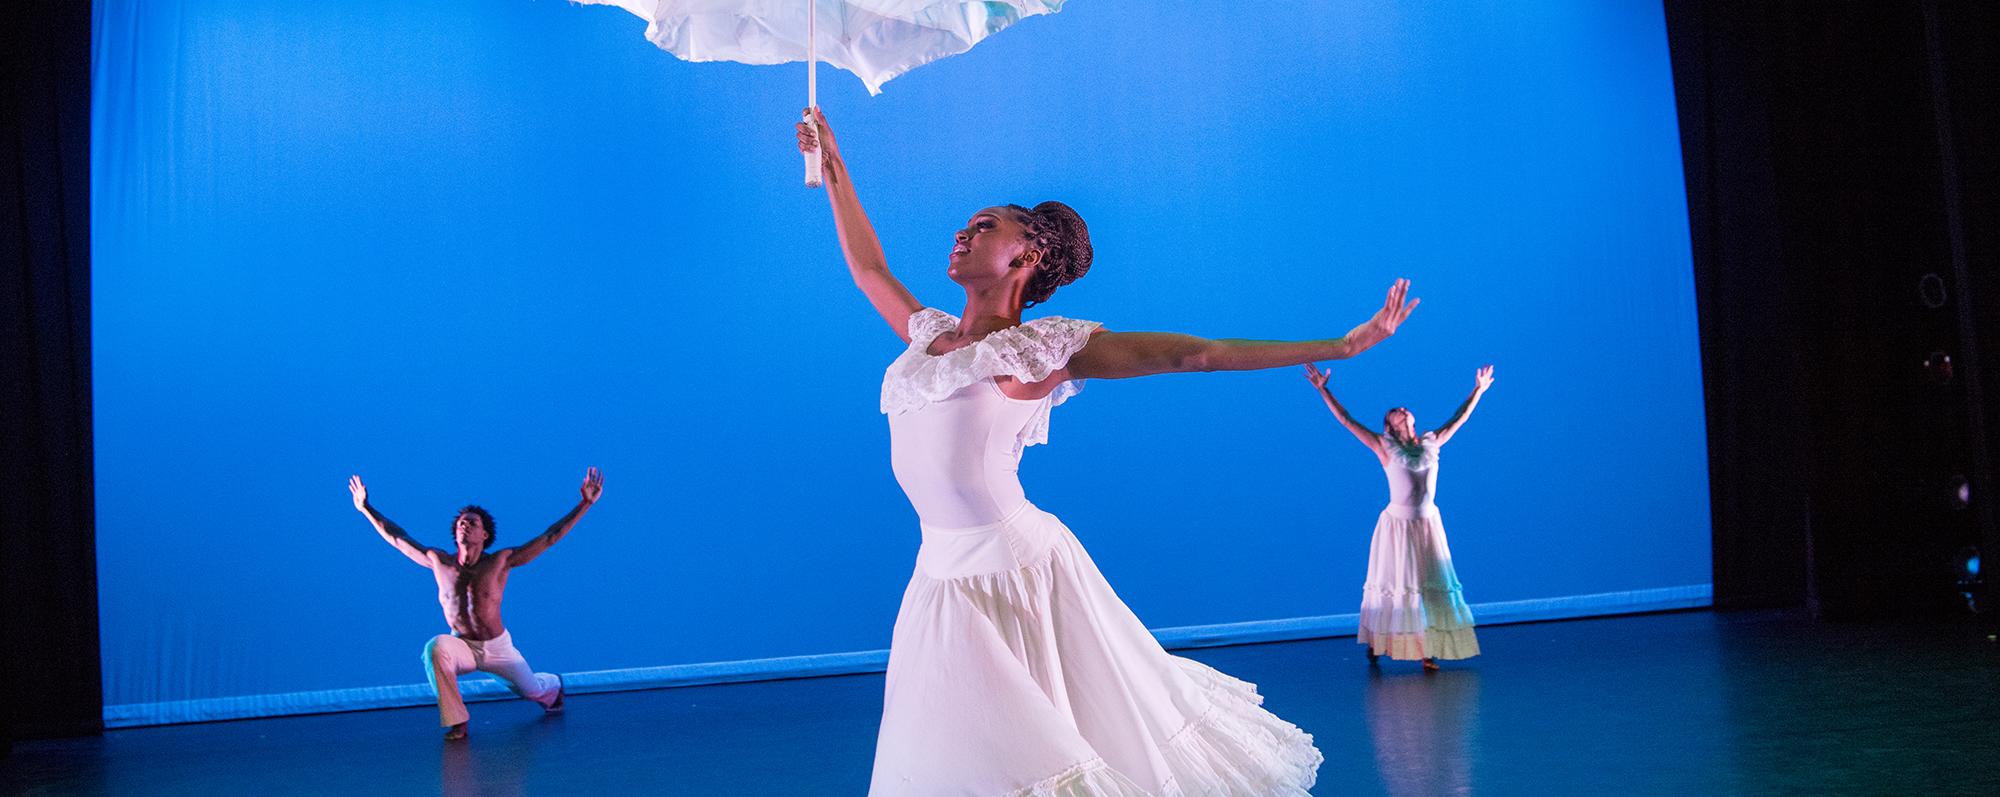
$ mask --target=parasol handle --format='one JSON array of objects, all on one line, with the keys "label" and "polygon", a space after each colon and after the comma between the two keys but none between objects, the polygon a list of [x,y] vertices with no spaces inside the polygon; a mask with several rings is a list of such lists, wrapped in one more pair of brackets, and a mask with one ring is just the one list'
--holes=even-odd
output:
[{"label": "parasol handle", "polygon": [[[805,174],[804,181],[805,186],[809,188],[819,188],[822,183],[822,157],[820,149],[816,146],[811,150],[803,153]],[[803,121],[813,129],[816,137],[820,134],[810,109],[803,114]]]},{"label": "parasol handle", "polygon": [[[817,107],[816,96],[816,0],[808,0],[808,109],[803,115],[805,123],[812,126],[816,137],[820,132],[813,117],[812,109]],[[822,181],[822,162],[820,149],[816,146],[813,150],[804,153],[804,183],[806,187],[813,188],[821,187]]]}]

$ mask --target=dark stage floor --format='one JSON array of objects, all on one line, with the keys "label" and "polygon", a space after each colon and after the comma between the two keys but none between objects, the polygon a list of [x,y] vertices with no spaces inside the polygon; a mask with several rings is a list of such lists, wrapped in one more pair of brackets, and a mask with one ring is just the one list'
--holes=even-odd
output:
[{"label": "dark stage floor", "polygon": [[[1483,628],[1484,656],[1428,677],[1404,662],[1370,670],[1351,638],[1189,651],[1189,655],[1259,684],[1273,710],[1314,733],[1327,758],[1315,794],[2000,794],[2000,657],[1992,646],[1961,628],[1817,625],[1791,613],[1691,613]],[[0,789],[10,794],[334,794],[382,797],[405,794],[528,795],[861,795],[866,789],[882,681],[877,675],[576,696],[565,715],[547,718],[526,702],[476,704],[470,742],[442,743],[429,708],[116,731],[99,738],[24,743],[0,767]]]}]

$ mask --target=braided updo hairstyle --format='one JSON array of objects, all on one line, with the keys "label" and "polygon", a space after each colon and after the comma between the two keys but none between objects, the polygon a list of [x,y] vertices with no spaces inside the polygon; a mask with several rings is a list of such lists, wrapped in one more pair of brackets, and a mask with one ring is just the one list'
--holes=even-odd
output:
[{"label": "braided updo hairstyle", "polygon": [[1061,202],[1045,201],[1030,209],[1017,205],[1006,206],[1016,212],[1019,220],[1027,229],[1027,239],[1044,254],[1024,291],[1024,307],[1031,307],[1048,300],[1057,289],[1084,276],[1091,264],[1093,253],[1085,223],[1073,209]]}]

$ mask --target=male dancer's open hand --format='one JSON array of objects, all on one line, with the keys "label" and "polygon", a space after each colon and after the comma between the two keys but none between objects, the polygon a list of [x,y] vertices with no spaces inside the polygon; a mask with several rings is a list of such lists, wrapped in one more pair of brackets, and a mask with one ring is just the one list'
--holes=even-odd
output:
[{"label": "male dancer's open hand", "polygon": [[[591,466],[587,471],[586,476],[581,487],[581,496],[584,504],[594,504],[601,497],[603,485],[603,477],[597,468]],[[361,495],[365,495],[365,488],[361,488],[363,491]],[[360,484],[357,476],[355,484]]]},{"label": "male dancer's open hand", "polygon": [[352,475],[350,479],[349,486],[354,506],[358,510],[365,511],[368,499],[368,490],[359,475]]}]

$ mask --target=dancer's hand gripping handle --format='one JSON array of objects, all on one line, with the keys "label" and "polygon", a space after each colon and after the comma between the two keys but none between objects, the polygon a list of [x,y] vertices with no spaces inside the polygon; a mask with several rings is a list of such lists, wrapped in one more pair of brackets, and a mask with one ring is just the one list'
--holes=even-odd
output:
[{"label": "dancer's hand gripping handle", "polygon": [[822,158],[820,149],[817,145],[818,129],[812,109],[808,108],[803,113],[801,137],[803,143],[806,131],[811,131],[813,142],[812,147],[801,146],[804,162],[805,173],[804,183],[807,188],[819,188],[822,184]]}]

